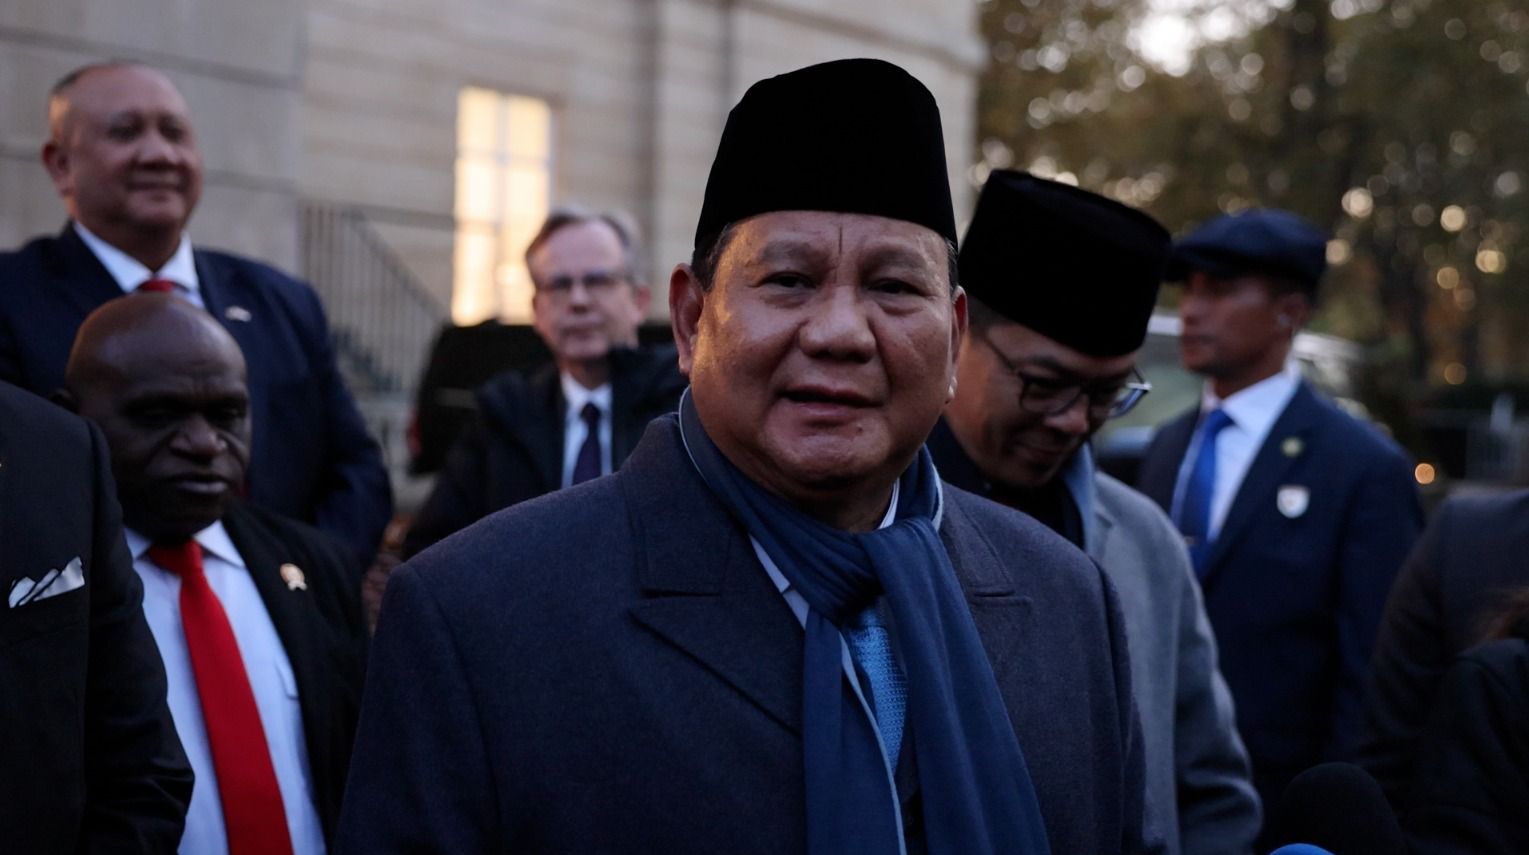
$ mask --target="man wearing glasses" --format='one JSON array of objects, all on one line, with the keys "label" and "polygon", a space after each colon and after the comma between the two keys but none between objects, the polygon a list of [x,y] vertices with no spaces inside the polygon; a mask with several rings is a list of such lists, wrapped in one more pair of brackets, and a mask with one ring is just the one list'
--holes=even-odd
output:
[{"label": "man wearing glasses", "polygon": [[627,457],[650,419],[674,409],[683,386],[673,347],[637,348],[637,331],[650,302],[650,289],[640,281],[634,230],[625,214],[554,210],[527,248],[526,263],[536,290],[533,299],[534,327],[553,354],[554,362],[530,373],[509,370],[477,390],[478,414],[450,454],[430,496],[404,540],[406,558],[496,510],[611,472]]},{"label": "man wearing glasses", "polygon": [[960,278],[969,295],[970,334],[960,348],[956,395],[928,443],[944,480],[1025,512],[1040,520],[1090,554],[1118,589],[1128,635],[1136,703],[1142,723],[1147,774],[1146,812],[1174,853],[1248,853],[1259,828],[1259,805],[1250,783],[1247,756],[1235,728],[1230,696],[1217,668],[1215,645],[1183,543],[1170,521],[1151,501],[1095,468],[1086,440],[1108,419],[1127,412],[1151,389],[1134,366],[1155,301],[1169,244],[1167,232],[1147,215],[1083,190],[1016,172],[994,171],[983,191],[960,253]]}]

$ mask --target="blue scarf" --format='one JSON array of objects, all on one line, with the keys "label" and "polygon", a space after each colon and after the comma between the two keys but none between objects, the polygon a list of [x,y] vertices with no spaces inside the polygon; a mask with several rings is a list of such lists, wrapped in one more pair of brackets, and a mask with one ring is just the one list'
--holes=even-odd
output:
[{"label": "blue scarf", "polygon": [[804,665],[803,732],[808,854],[896,853],[902,850],[898,806],[873,726],[850,691],[842,670],[841,626],[885,593],[896,632],[897,656],[909,683],[907,719],[917,766],[928,851],[937,855],[1049,854],[1049,847],[1037,799],[1011,721],[953,568],[936,531],[943,504],[938,475],[925,448],[902,476],[894,525],[868,533],[849,533],[819,522],[753,483],[726,459],[706,435],[688,391],[680,403],[681,437],[704,481],[808,603]]}]

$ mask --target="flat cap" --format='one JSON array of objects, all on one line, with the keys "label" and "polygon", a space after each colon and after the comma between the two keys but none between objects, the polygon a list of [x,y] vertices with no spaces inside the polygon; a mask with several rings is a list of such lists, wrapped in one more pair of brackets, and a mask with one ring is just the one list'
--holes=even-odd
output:
[{"label": "flat cap", "polygon": [[1191,232],[1176,243],[1170,256],[1166,277],[1170,281],[1183,281],[1193,269],[1222,277],[1258,273],[1283,277],[1298,283],[1310,294],[1314,294],[1326,266],[1326,236],[1317,226],[1293,213],[1278,209],[1257,208],[1216,217]]},{"label": "flat cap", "polygon": [[1066,346],[1094,356],[1118,356],[1137,350],[1143,343],[1159,289],[1169,243],[1168,231],[1149,215],[1098,194],[1022,172],[996,170],[988,177],[959,253],[959,280],[968,293],[992,310]]},{"label": "flat cap", "polygon": [[898,66],[873,59],[849,59],[814,65],[754,83],[730,112],[710,172],[694,240],[697,253],[707,252],[725,226],[765,212],[796,210],[870,214],[924,225],[954,243],[956,235],[939,110],[927,87]]}]

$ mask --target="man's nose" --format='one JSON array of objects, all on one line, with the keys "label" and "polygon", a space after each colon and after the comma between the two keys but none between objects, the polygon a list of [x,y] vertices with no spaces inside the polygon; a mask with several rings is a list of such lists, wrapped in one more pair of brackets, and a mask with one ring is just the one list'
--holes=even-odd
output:
[{"label": "man's nose", "polygon": [[810,355],[855,361],[866,361],[874,356],[876,341],[867,312],[867,305],[859,288],[852,285],[838,285],[828,284],[819,291],[819,299],[814,300],[800,333],[800,347]]},{"label": "man's nose", "polygon": [[582,277],[573,277],[568,288],[566,302],[571,307],[585,308],[592,303],[592,292]]},{"label": "man's nose", "polygon": [[160,131],[151,129],[143,135],[138,152],[138,160],[143,163],[164,164],[174,165],[183,162],[185,158],[185,153],[179,145],[166,138]]},{"label": "man's nose", "polygon": [[224,452],[227,447],[225,439],[206,419],[200,416],[194,416],[183,421],[177,431],[174,442],[174,448],[184,454],[200,458],[212,458]]},{"label": "man's nose", "polygon": [[1080,393],[1066,408],[1047,417],[1046,424],[1053,429],[1075,436],[1086,434],[1090,428],[1089,406],[1090,400],[1087,394]]}]

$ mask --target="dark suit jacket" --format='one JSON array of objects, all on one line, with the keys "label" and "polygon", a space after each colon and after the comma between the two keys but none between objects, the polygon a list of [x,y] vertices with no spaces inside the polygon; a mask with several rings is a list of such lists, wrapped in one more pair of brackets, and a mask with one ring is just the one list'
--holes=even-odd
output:
[{"label": "dark suit jacket", "polygon": [[1408,558],[1387,603],[1373,661],[1359,761],[1377,779],[1397,810],[1405,810],[1408,786],[1415,776],[1414,761],[1417,742],[1446,670],[1456,656],[1482,640],[1483,621],[1501,606],[1504,594],[1529,585],[1529,490],[1494,496],[1453,497],[1439,507]]},{"label": "dark suit jacket", "polygon": [[[1235,699],[1238,727],[1253,762],[1254,784],[1265,804],[1277,804],[1284,787],[1295,774],[1322,761],[1350,758],[1357,742],[1366,672],[1387,594],[1423,519],[1410,463],[1397,446],[1318,395],[1303,381],[1254,458],[1213,546],[1202,583],[1205,605],[1221,652],[1221,669]],[[1165,508],[1171,508],[1177,473],[1195,427],[1197,412],[1191,411],[1161,428],[1142,464],[1140,489]],[[1289,518],[1277,508],[1277,493],[1285,486],[1305,489],[1308,506]]]},{"label": "dark suit jacket", "polygon": [[[223,519],[228,534],[244,560],[291,663],[297,686],[308,755],[311,791],[327,840],[333,840],[359,711],[367,636],[359,599],[359,591],[342,545],[317,529],[259,510],[236,506]],[[306,589],[289,587],[280,574],[281,564],[292,563],[303,571]]]},{"label": "dark suit jacket", "polygon": [[[372,440],[338,371],[322,306],[312,289],[271,267],[224,253],[196,250],[195,263],[206,308],[236,339],[246,357],[254,434],[248,481],[250,502],[280,514],[314,523],[344,540],[355,555],[356,572],[371,563],[391,514],[391,490],[377,444]],[[65,365],[78,326],[92,310],[123,292],[69,223],[59,236],[34,239],[16,252],[0,253],[0,377],[44,396],[63,386]]]},{"label": "dark suit jacket", "polygon": [[[37,854],[83,852],[173,853],[180,838],[193,780],[165,702],[165,673],[141,608],[142,589],[125,544],[104,441],[97,430],[52,404],[0,382],[0,592],[8,595],[0,604],[0,847],[9,852]],[[39,580],[52,569],[63,569],[77,557],[82,563],[85,586],[11,609],[8,594],[19,579]]]},{"label": "dark suit jacket", "polygon": [[1522,637],[1490,642],[1461,655],[1446,673],[1418,746],[1418,758],[1404,826],[1413,855],[1523,855],[1529,848],[1529,728],[1529,643]]},{"label": "dark suit jacket", "polygon": [[[515,369],[499,375],[476,391],[477,415],[453,448],[426,502],[417,515],[404,541],[403,554],[406,558],[495,511],[561,488],[566,404],[557,367],[549,363],[529,374]],[[673,345],[611,351],[612,467],[620,468],[653,418],[674,411],[687,381],[678,373],[676,352]]]},{"label": "dark suit jacket", "polygon": [[[338,848],[341,853],[543,852],[788,853],[805,849],[805,819],[801,734],[803,631],[739,528],[702,482],[681,446],[675,419],[657,419],[620,472],[500,512],[418,556],[393,574],[376,637]],[[948,487],[941,531],[1021,742],[1055,854],[1157,851],[1143,843],[1143,769],[1121,618],[1111,586],[1084,555],[1027,517]]]}]

